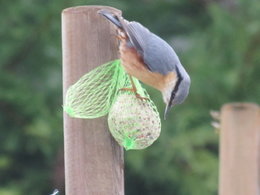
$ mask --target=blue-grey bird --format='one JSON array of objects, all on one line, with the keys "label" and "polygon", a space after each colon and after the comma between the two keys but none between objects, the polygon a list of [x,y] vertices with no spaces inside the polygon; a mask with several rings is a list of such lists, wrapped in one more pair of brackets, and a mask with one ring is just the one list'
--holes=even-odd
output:
[{"label": "blue-grey bird", "polygon": [[[140,23],[133,21],[130,22],[126,20],[121,16],[116,13],[106,10],[100,10],[99,13],[113,23],[118,29],[118,37],[120,40],[119,52],[123,67],[128,74],[135,77],[139,80],[161,91],[166,107],[164,117],[165,119],[168,112],[172,106],[183,103],[189,93],[190,83],[190,78],[172,47],[164,40],[150,31]],[[137,94],[135,86],[133,85],[133,90],[138,97],[142,98]]]}]

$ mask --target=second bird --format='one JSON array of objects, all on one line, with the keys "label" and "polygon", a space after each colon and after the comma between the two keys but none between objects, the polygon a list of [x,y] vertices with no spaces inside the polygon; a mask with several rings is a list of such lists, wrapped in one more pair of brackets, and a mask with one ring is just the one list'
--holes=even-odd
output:
[{"label": "second bird", "polygon": [[[189,93],[190,83],[190,78],[172,47],[165,41],[150,31],[140,23],[134,21],[130,22],[126,20],[121,16],[116,13],[111,12],[107,10],[100,10],[98,13],[102,15],[112,22],[118,28],[118,37],[120,40],[119,52],[123,67],[128,74],[135,77],[139,80],[161,91],[166,107],[164,117],[165,119],[168,112],[172,106],[183,103]],[[133,90],[139,98],[142,98],[137,93],[133,83]]]}]

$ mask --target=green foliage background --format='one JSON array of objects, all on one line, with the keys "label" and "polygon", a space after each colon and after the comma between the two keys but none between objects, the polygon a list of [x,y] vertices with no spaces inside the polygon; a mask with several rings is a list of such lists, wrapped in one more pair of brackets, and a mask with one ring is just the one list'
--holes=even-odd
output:
[{"label": "green foliage background", "polygon": [[[62,188],[62,184],[57,183],[57,167],[61,166],[58,155],[62,154],[63,140],[62,128],[61,45],[61,21],[60,12],[67,7],[81,5],[100,4],[113,6],[123,10],[125,17],[130,20],[137,20],[173,44],[182,62],[192,77],[191,93],[184,104],[173,109],[167,121],[163,121],[162,134],[156,143],[146,150],[126,152],[126,194],[131,195],[145,194],[152,195],[212,195],[217,194],[218,182],[218,136],[210,125],[209,109],[219,109],[223,103],[238,101],[246,101],[259,103],[260,93],[259,85],[260,81],[260,0],[245,0],[235,1],[232,7],[223,6],[216,1],[190,0],[179,1],[175,0],[116,0],[112,1],[98,0],[54,0],[14,0],[12,1],[0,1],[0,133],[0,195],[48,194],[56,187]],[[162,114],[164,107],[159,92],[149,89],[151,95]]]}]

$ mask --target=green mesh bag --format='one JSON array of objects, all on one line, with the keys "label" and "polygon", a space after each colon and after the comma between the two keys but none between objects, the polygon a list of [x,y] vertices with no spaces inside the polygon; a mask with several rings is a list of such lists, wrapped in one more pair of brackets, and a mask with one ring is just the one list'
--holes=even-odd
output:
[{"label": "green mesh bag", "polygon": [[116,60],[111,62],[104,64],[98,67],[81,77],[76,83],[69,87],[66,94],[65,101],[64,109],[71,117],[80,118],[97,118],[108,114],[110,108],[113,102],[117,92],[123,86],[127,76],[124,72],[120,65],[120,60]]},{"label": "green mesh bag", "polygon": [[[159,137],[161,129],[160,117],[155,105],[150,99],[146,100],[143,100],[136,98],[135,94],[123,91],[120,91],[117,97],[115,102],[110,110],[108,117],[108,121],[109,127],[111,133],[118,143],[122,146],[127,150],[132,149],[143,149],[149,146]],[[142,97],[150,98],[144,90]]]},{"label": "green mesh bag", "polygon": [[126,74],[121,65],[119,59],[100,66],[81,77],[77,82],[68,89],[65,99],[64,109],[71,117],[82,118],[95,118],[103,116],[109,113],[108,118],[108,123],[110,132],[117,142],[127,150],[132,149],[142,149],[151,145],[160,135],[161,126],[159,114],[156,107],[149,97],[148,94],[137,79],[133,78],[133,81],[137,89],[138,94],[147,99],[138,99],[132,91],[123,90],[126,88],[132,88],[131,82],[128,75]]}]

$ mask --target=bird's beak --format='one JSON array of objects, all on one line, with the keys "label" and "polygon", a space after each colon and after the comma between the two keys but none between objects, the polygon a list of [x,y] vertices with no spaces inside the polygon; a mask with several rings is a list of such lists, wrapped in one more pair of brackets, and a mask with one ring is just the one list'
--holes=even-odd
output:
[{"label": "bird's beak", "polygon": [[170,108],[169,104],[167,104],[165,110],[164,116],[164,120],[166,120],[168,114],[171,107]]}]

